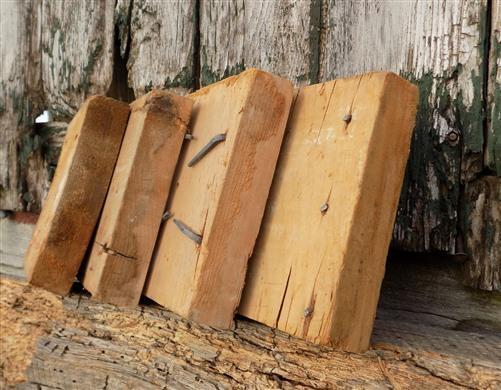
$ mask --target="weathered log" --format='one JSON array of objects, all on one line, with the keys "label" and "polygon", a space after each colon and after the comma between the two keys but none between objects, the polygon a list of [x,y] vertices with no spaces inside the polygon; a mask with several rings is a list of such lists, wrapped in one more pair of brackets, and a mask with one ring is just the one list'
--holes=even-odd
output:
[{"label": "weathered log", "polygon": [[[3,380],[7,385],[22,380],[16,373],[29,364],[23,388],[62,388],[66,389],[93,388],[119,389],[124,388],[238,388],[249,387],[272,388],[464,388],[498,388],[501,384],[501,316],[500,295],[463,289],[454,277],[461,267],[439,259],[415,260],[405,257],[389,263],[372,341],[372,350],[362,355],[339,352],[329,347],[317,346],[242,318],[238,319],[233,330],[221,331],[191,323],[163,309],[147,304],[135,309],[119,309],[113,306],[96,303],[77,292],[62,301],[50,293],[2,277],[0,300],[2,326],[8,321],[2,336],[2,354]],[[41,333],[31,363],[29,356],[37,338]]]}]

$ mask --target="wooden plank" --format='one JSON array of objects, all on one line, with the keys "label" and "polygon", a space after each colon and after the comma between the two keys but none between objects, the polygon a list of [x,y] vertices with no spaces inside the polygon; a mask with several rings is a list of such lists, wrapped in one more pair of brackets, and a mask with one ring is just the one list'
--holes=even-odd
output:
[{"label": "wooden plank", "polygon": [[364,75],[301,88],[295,101],[261,232],[254,255],[250,262],[247,280],[239,310],[242,315],[317,343],[332,344],[349,351],[363,351],[368,347],[397,206],[409,149],[417,101],[417,87],[391,73],[372,73]]},{"label": "wooden plank", "polygon": [[38,215],[30,213],[18,212],[6,214],[0,217],[0,274],[2,274],[24,279],[25,277],[23,266],[23,261],[24,255],[32,235]]},{"label": "wooden plank", "polygon": [[[191,127],[194,138],[181,156],[174,190],[169,199],[168,209],[174,216],[163,225],[145,289],[146,296],[182,315],[203,323],[222,328],[230,327],[243,285],[247,261],[252,251],[259,228],[280,147],[292,97],[292,86],[290,82],[258,70],[252,69],[203,89],[191,95],[195,103]],[[215,135],[226,133],[226,140],[195,165],[189,168],[188,163]],[[201,237],[200,245],[181,232],[179,220]]]},{"label": "wooden plank", "polygon": [[488,98],[488,120],[487,143],[484,157],[486,166],[493,172],[501,177],[501,81],[501,0],[493,0],[491,3],[491,23],[489,61]]},{"label": "wooden plank", "polygon": [[88,96],[98,94],[106,94],[110,87],[113,75],[114,25],[114,18],[115,0],[92,0],[80,2],[64,1],[45,1],[43,2],[42,17],[42,41],[41,62],[45,103],[56,120],[66,120],[74,116],[82,103]]},{"label": "wooden plank", "polygon": [[0,143],[0,210],[23,210],[29,208],[31,202],[30,195],[26,188],[26,172],[33,162],[30,158],[30,151],[35,145],[33,138],[28,137],[34,119],[41,107],[41,81],[39,43],[40,39],[39,30],[36,26],[40,24],[40,17],[41,1],[20,1],[11,0],[0,2]]},{"label": "wooden plank", "polygon": [[35,285],[40,286],[63,295],[69,291],[84,255],[101,210],[106,195],[125,129],[129,113],[128,105],[102,96],[93,96],[86,101],[70,123],[54,178],[25,257],[25,269],[28,281]]},{"label": "wooden plank", "polygon": [[399,1],[374,0],[367,2],[328,0],[323,25],[325,36],[321,44],[320,81],[349,76],[353,74],[377,70],[396,72],[419,86],[421,96],[409,161],[394,232],[394,245],[402,250],[421,251],[439,250],[453,254],[462,250],[459,238],[462,180],[471,180],[483,169],[483,80],[485,69],[484,46],[486,19],[486,0],[437,0],[423,1],[419,0]]},{"label": "wooden plank", "polygon": [[466,220],[465,227],[466,245],[470,258],[465,267],[467,284],[473,287],[493,291],[501,291],[501,177],[486,176],[467,184],[465,191],[465,210]]},{"label": "wooden plank", "polygon": [[133,306],[138,305],[160,225],[168,194],[191,113],[193,103],[191,99],[176,96],[164,91],[154,90],[131,104],[131,113],[115,169],[83,280],[84,287],[91,292],[94,299],[122,306]]},{"label": "wooden plank", "polygon": [[137,97],[154,88],[169,88],[179,93],[183,93],[194,88],[195,28],[197,22],[196,11],[196,0],[159,1],[153,0],[135,0],[133,4],[131,15],[131,24],[130,28],[131,40],[130,54],[128,59],[129,83]]},{"label": "wooden plank", "polygon": [[241,0],[222,2],[217,0],[201,1],[200,14],[200,85],[207,85],[231,75],[236,74],[249,67],[256,67],[289,79],[296,84],[304,84],[317,81],[318,77],[321,0],[305,1],[265,1]]}]

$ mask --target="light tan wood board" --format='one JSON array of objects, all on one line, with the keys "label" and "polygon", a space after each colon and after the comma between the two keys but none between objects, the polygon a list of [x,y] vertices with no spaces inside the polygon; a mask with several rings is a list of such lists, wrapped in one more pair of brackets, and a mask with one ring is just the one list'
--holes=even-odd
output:
[{"label": "light tan wood board", "polygon": [[402,181],[413,127],[418,93],[416,87],[392,73],[372,73],[365,75],[301,88],[293,106],[266,212],[254,255],[249,264],[249,271],[239,311],[242,315],[317,343],[330,343],[350,351],[360,351],[367,348],[372,328]]},{"label": "light tan wood board", "polygon": [[[291,82],[261,71],[252,69],[203,89],[189,96],[194,100],[191,127],[193,137],[182,154],[175,181],[168,203],[168,210],[174,215],[164,225],[159,237],[145,289],[147,296],[171,310],[199,322],[222,328],[230,327],[240,298],[245,276],[247,261],[252,252],[264,210],[290,107],[293,90]],[[194,166],[189,167],[188,163],[215,135],[226,134],[226,139],[217,145]],[[184,234],[179,227],[180,222],[193,232],[185,231],[191,238]],[[196,243],[197,234],[202,242]]]},{"label": "light tan wood board", "polygon": [[42,287],[59,294],[67,294],[77,273],[98,220],[110,182],[129,115],[129,108],[127,104],[102,96],[93,96],[86,100],[69,125],[53,181],[25,257],[25,269],[28,281],[35,285]]},{"label": "light tan wood board", "polygon": [[190,98],[176,96],[164,91],[155,90],[138,99],[130,105],[131,111],[126,131],[98,228],[83,280],[84,287],[91,292],[93,298],[105,302],[125,306],[138,305],[160,225],[168,194],[191,113],[193,102]]}]

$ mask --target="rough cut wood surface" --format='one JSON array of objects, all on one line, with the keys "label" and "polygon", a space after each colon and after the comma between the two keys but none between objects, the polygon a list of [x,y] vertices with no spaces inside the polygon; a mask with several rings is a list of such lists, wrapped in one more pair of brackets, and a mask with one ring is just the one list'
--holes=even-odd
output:
[{"label": "rough cut wood surface", "polygon": [[28,281],[33,284],[63,295],[68,292],[77,273],[98,220],[106,195],[127,123],[129,108],[127,104],[101,96],[93,96],[84,103],[70,124],[54,179],[25,256],[25,268]]},{"label": "rough cut wood surface", "polygon": [[418,95],[416,87],[394,74],[380,72],[301,88],[293,106],[259,238],[249,268],[239,314],[317,343],[332,344],[349,351],[364,351],[368,347],[393,226],[413,129]]},{"label": "rough cut wood surface", "polygon": [[92,293],[93,298],[104,302],[126,306],[136,306],[139,301],[157,237],[171,184],[190,117],[193,103],[191,99],[177,96],[164,91],[154,90],[130,104],[131,112],[110,186],[83,279],[84,287]]},{"label": "rough cut wood surface", "polygon": [[[0,278],[0,305],[2,330],[1,379],[7,388],[24,379],[28,381],[19,388],[76,389],[103,388],[111,389],[204,388],[407,388],[436,389],[463,388],[496,389],[501,385],[501,310],[499,293],[484,293],[463,288],[456,279],[460,266],[447,259],[433,258],[412,258],[399,256],[388,264],[372,340],[372,349],[363,355],[338,352],[329,347],[317,346],[254,322],[238,319],[233,330],[219,331],[187,321],[163,309],[148,304],[134,309],[122,309],[97,303],[75,293],[62,301],[49,293],[22,283]],[[45,335],[36,342],[38,334]]]},{"label": "rough cut wood surface", "polygon": [[[173,191],[169,197],[167,209],[173,216],[164,223],[160,233],[145,289],[146,296],[183,316],[217,327],[226,328],[230,326],[242,292],[248,259],[252,252],[259,229],[283,136],[292,98],[292,84],[288,81],[258,70],[251,69],[239,75],[229,78],[190,95],[194,102],[190,132],[194,137],[183,151],[178,165]],[[211,139],[220,134],[225,134],[226,138],[196,164],[192,166],[187,165],[193,158]],[[199,242],[181,231],[180,223],[199,237]]]}]

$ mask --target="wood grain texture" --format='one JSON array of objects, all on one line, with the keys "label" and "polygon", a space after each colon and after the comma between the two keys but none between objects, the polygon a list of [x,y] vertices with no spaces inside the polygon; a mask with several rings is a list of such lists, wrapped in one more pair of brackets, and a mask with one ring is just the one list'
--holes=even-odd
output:
[{"label": "wood grain texture", "polygon": [[222,2],[215,0],[201,2],[200,15],[200,81],[202,85],[207,85],[233,74],[237,74],[247,67],[256,67],[290,79],[296,84],[303,84],[316,81],[318,70],[318,44],[320,24],[320,1],[265,1],[243,0]]},{"label": "wood grain texture", "polygon": [[83,279],[83,286],[92,293],[93,298],[105,302],[125,306],[134,306],[138,304],[157,237],[172,180],[190,117],[193,103],[191,99],[176,96],[164,91],[155,90],[131,103],[131,113],[99,224]]},{"label": "wood grain texture", "polygon": [[468,184],[465,191],[466,215],[466,223],[465,230],[467,251],[471,254],[470,261],[465,265],[467,282],[470,286],[486,290],[501,291],[501,177],[487,176]]},{"label": "wood grain texture", "polygon": [[75,114],[79,107],[88,96],[96,94],[106,94],[111,84],[113,71],[114,17],[115,0],[95,0],[76,2],[69,0],[52,1],[44,0],[43,4],[41,24],[42,28],[41,48],[43,88],[45,104],[57,120],[70,118]]},{"label": "wood grain texture", "polygon": [[497,0],[491,1],[491,22],[489,60],[488,99],[488,126],[486,142],[487,143],[484,156],[485,160],[485,165],[497,175],[501,177],[501,1]]},{"label": "wood grain texture", "polygon": [[41,1],[1,1],[0,6],[0,209],[13,210],[21,210],[29,208],[30,200],[29,193],[24,196],[27,185],[26,180],[26,173],[32,163],[36,166],[36,159],[32,159],[29,150],[34,147],[30,134],[34,118],[41,106],[41,80],[39,46],[39,32],[36,26],[40,24]]},{"label": "wood grain texture", "polygon": [[[252,69],[202,89],[189,96],[195,101],[190,128],[194,137],[182,154],[176,176],[176,183],[167,206],[173,217],[164,224],[150,270],[145,292],[149,298],[182,315],[203,323],[222,328],[231,326],[243,286],[248,259],[252,252],[260,224],[273,175],[292,98],[292,83],[261,71]],[[189,168],[187,164],[196,153],[216,135],[226,133],[226,140],[217,146],[197,164]],[[179,219],[195,233],[202,237],[200,245],[182,233],[176,223]]]},{"label": "wood grain texture", "polygon": [[62,150],[60,160],[45,204],[38,221],[25,257],[25,270],[29,282],[60,294],[64,294],[68,292],[76,275],[99,217],[116,161],[129,114],[128,105],[102,96],[93,96],[84,103],[70,124]]},{"label": "wood grain texture", "polygon": [[251,259],[239,314],[317,343],[332,344],[349,351],[364,351],[368,346],[401,186],[408,155],[418,96],[416,87],[392,73],[372,73],[365,75],[301,88],[294,103],[276,174],[255,252]]},{"label": "wood grain texture", "polygon": [[179,1],[135,0],[132,5],[130,30],[131,38],[131,44],[130,55],[128,59],[129,83],[137,97],[154,88],[169,88],[181,93],[193,88],[194,68],[194,45],[196,18],[195,0]]},{"label": "wood grain texture", "polygon": [[[74,294],[64,299],[62,305],[49,293],[21,283],[0,278],[2,320],[11,318],[4,330],[5,337],[2,370],[11,385],[17,371],[13,371],[14,355],[26,354],[30,361],[17,361],[18,367],[28,366],[26,383],[18,384],[20,389],[29,389],[41,386],[75,389],[104,388],[112,389],[135,388],[145,389],[168,388],[209,389],[220,388],[411,388],[434,389],[467,388],[482,389],[499,387],[501,378],[499,329],[501,316],[499,294],[479,292],[464,288],[456,279],[461,267],[447,259],[425,257],[416,259],[398,256],[389,262],[382,290],[381,305],[378,310],[371,350],[364,354],[350,354],[337,351],[330,347],[318,346],[257,323],[238,319],[233,330],[220,331],[187,321],[161,308],[147,305],[132,309],[122,309],[92,301],[81,295]],[[44,337],[38,340],[35,352],[23,352],[35,338],[24,335],[27,328],[30,335],[44,333]]]},{"label": "wood grain texture", "polygon": [[406,179],[401,197],[397,222],[394,232],[394,244],[399,248],[416,251],[438,250],[452,253],[463,250],[457,240],[460,223],[458,216],[462,180],[472,180],[482,169],[483,133],[483,112],[482,103],[484,68],[483,45],[486,21],[486,1],[453,0],[449,1],[402,1],[338,2],[333,0],[328,2],[324,27],[326,32],[321,44],[320,81],[376,70],[394,71],[419,85],[421,98]]}]

